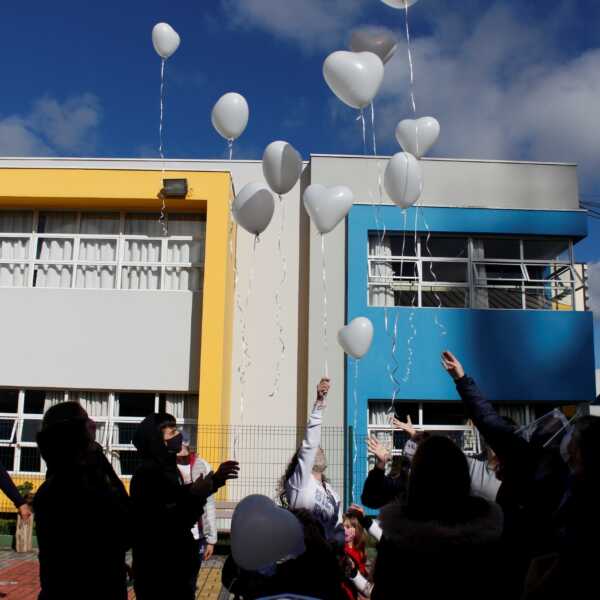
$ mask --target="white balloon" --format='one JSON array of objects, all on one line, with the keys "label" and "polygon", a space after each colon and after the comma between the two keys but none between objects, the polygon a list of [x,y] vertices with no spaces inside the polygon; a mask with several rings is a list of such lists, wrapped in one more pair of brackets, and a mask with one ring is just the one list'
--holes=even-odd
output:
[{"label": "white balloon", "polygon": [[415,4],[419,0],[382,0],[383,3],[393,8],[400,9],[404,9],[409,7]]},{"label": "white balloon", "polygon": [[233,559],[238,566],[245,570],[254,571],[273,565],[278,561],[288,558],[294,558],[304,553],[305,549],[303,528],[300,522],[291,512],[277,506],[271,499],[261,495],[250,495],[237,504],[232,518],[231,529],[231,547]]},{"label": "white balloon", "polygon": [[353,204],[354,198],[352,190],[345,186],[334,186],[329,188],[320,184],[311,184],[305,190],[303,196],[303,202],[306,210],[318,231],[323,234],[330,232],[343,220],[350,210]]},{"label": "white balloon", "polygon": [[363,52],[367,51],[376,54],[382,60],[384,64],[390,60],[396,51],[398,45],[398,41],[392,31],[383,27],[365,26],[352,31],[350,41],[350,49],[354,52]]},{"label": "white balloon", "polygon": [[411,154],[404,152],[400,152],[392,156],[387,165],[384,176],[384,186],[388,195],[393,202],[403,209],[408,208],[414,204],[419,198],[422,192],[423,186],[423,181],[421,167],[419,161]]},{"label": "white balloon", "polygon": [[155,25],[152,31],[152,40],[154,48],[161,58],[166,59],[173,55],[180,45],[180,37],[176,31],[167,23],[162,22]]},{"label": "white balloon", "polygon": [[406,119],[399,122],[395,131],[395,135],[398,142],[404,150],[418,158],[420,158],[426,154],[436,142],[439,136],[440,130],[439,122],[433,117],[423,117],[416,120],[410,119]]},{"label": "white balloon", "polygon": [[300,176],[302,169],[302,158],[295,148],[287,142],[283,141],[274,141],[267,146],[264,152],[262,162],[263,173],[268,184],[272,191],[281,195],[288,193],[296,184]]},{"label": "white balloon", "polygon": [[360,52],[336,51],[327,57],[323,65],[323,73],[326,83],[339,99],[352,108],[359,109],[369,105],[378,92],[383,80],[384,72],[383,62],[377,55],[371,52]]},{"label": "white balloon", "polygon": [[262,182],[252,182],[243,187],[234,199],[232,207],[232,215],[237,224],[242,227],[251,234],[258,235],[266,229],[272,218],[274,211],[274,200],[271,192]]},{"label": "white balloon", "polygon": [[348,324],[340,329],[338,333],[338,342],[346,354],[351,356],[356,359],[362,358],[369,350],[372,342],[374,329],[371,321],[365,317],[357,317]]},{"label": "white balloon", "polygon": [[225,94],[217,101],[212,110],[211,117],[213,126],[221,136],[228,140],[235,140],[243,133],[246,128],[249,117],[249,108],[246,99],[240,94],[234,92],[230,92]]}]

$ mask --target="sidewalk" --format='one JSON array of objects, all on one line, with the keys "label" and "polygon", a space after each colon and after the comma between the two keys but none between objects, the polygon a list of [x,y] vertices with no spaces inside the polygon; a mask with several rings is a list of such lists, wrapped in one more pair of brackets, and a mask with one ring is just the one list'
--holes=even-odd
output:
[{"label": "sidewalk", "polygon": [[[39,592],[38,568],[37,553],[18,554],[8,550],[1,550],[0,555],[0,598],[6,598],[10,600],[36,600]],[[221,589],[221,572],[223,561],[220,557],[215,557],[206,563],[201,570],[198,582],[197,600],[218,600]],[[131,589],[129,596],[132,600],[136,597]],[[82,600],[85,600],[85,594],[82,592]]]}]

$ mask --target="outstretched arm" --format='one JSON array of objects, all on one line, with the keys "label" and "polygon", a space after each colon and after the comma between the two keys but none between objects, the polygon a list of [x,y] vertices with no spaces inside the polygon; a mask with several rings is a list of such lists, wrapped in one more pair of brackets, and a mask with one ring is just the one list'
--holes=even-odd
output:
[{"label": "outstretched arm", "polygon": [[298,465],[287,483],[292,487],[296,489],[302,489],[306,484],[311,476],[317,452],[319,448],[321,441],[322,411],[326,403],[326,397],[330,387],[330,380],[327,378],[322,378],[317,387],[317,397],[311,414],[308,422],[305,435],[298,453]]},{"label": "outstretched arm", "polygon": [[527,442],[515,433],[514,428],[504,421],[490,402],[485,398],[472,378],[467,376],[459,360],[450,351],[445,351],[442,355],[442,363],[445,369],[454,380],[459,394],[466,408],[468,415],[487,443],[498,456],[499,458],[504,459],[517,455],[527,448]]}]

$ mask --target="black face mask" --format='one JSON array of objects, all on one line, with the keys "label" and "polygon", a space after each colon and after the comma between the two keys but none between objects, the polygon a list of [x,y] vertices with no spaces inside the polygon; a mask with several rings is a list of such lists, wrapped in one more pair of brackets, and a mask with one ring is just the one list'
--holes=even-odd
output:
[{"label": "black face mask", "polygon": [[183,439],[182,435],[179,433],[171,438],[165,441],[165,443],[168,451],[173,454],[176,454],[180,452],[182,448]]}]

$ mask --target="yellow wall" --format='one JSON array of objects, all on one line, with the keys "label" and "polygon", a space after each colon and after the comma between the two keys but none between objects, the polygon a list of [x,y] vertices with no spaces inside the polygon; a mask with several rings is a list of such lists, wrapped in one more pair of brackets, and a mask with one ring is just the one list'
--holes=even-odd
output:
[{"label": "yellow wall", "polygon": [[[99,169],[1,169],[0,174],[0,208],[18,208],[154,210],[158,213],[160,209],[159,193],[162,187],[162,178],[187,178],[189,192],[184,200],[166,200],[168,210],[206,213],[206,230],[200,361],[199,424],[221,427],[229,424],[233,306],[235,230],[230,221],[230,206],[233,190],[230,174],[224,172],[160,171],[109,170]],[[29,481],[38,484],[40,476],[17,476],[18,482]],[[0,511],[6,510],[8,500],[0,493]],[[203,441],[198,439],[198,450],[203,453]],[[221,460],[223,456],[211,456],[212,461]]]}]

